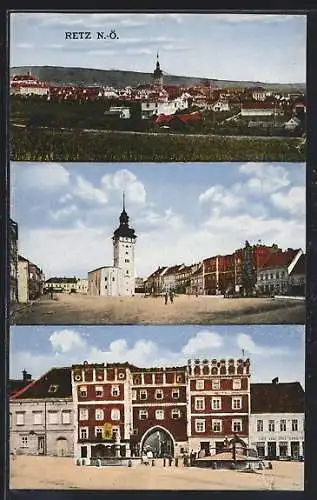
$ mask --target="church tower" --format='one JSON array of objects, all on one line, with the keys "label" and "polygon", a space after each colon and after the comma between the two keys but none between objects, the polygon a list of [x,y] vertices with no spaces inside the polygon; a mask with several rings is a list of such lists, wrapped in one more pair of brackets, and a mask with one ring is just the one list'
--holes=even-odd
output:
[{"label": "church tower", "polygon": [[161,89],[163,88],[163,73],[160,67],[159,59],[159,55],[157,52],[157,58],[156,67],[153,73],[153,85],[158,88]]},{"label": "church tower", "polygon": [[135,289],[135,273],[134,252],[134,248],[137,236],[135,234],[135,230],[129,227],[129,217],[125,209],[125,195],[123,192],[123,209],[119,218],[119,227],[114,231],[113,240],[113,255],[114,259],[113,266],[122,270],[122,279],[120,285],[120,295],[134,295]]}]

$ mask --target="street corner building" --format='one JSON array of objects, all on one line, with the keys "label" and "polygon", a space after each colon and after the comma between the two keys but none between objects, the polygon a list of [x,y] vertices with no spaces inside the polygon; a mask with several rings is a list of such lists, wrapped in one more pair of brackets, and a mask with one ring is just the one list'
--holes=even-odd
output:
[{"label": "street corner building", "polygon": [[133,296],[135,293],[135,264],[134,249],[137,237],[134,229],[130,228],[129,223],[129,217],[125,209],[125,197],[123,193],[123,207],[119,219],[119,227],[114,231],[113,238],[113,266],[100,267],[88,272],[88,295],[113,296]]},{"label": "street corner building", "polygon": [[252,410],[250,418],[250,445],[256,448],[259,456],[266,457],[271,460],[292,458],[301,459],[304,455],[304,420],[303,416],[305,411],[305,395],[302,387],[298,382],[288,383],[279,383],[277,376],[271,384],[261,383],[251,385],[251,392]]},{"label": "street corner building", "polygon": [[37,380],[32,380],[31,375],[23,371],[23,381],[10,381],[10,447],[11,453],[17,454],[63,456],[73,456],[74,444],[74,416],[71,385],[71,368],[54,368],[50,370]]}]

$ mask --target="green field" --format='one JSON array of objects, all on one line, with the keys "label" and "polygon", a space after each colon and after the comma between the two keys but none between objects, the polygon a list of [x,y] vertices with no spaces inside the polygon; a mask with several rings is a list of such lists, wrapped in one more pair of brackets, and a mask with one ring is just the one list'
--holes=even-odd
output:
[{"label": "green field", "polygon": [[10,157],[12,161],[78,161],[87,162],[91,161],[108,162],[143,162],[212,161],[255,161],[298,162],[305,161],[306,155],[305,147],[295,149],[302,139],[286,138],[275,139],[218,137],[212,136],[196,136],[181,134],[150,134],[115,132],[84,132],[77,130],[61,130],[33,129],[21,128],[12,126],[10,140]]}]

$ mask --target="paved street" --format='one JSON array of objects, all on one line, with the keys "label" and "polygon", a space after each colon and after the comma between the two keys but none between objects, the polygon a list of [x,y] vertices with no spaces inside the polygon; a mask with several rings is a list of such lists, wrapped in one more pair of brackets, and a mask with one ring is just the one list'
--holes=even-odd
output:
[{"label": "paved street", "polygon": [[72,295],[58,294],[54,300],[44,297],[39,301],[23,306],[11,314],[11,324],[171,324],[305,324],[305,302],[291,299],[253,298],[229,299],[211,297],[177,296],[174,303],[165,305],[163,297],[158,298],[138,296],[131,298],[109,297],[97,297],[81,295]]},{"label": "paved street", "polygon": [[16,456],[10,465],[10,489],[107,489],[180,490],[282,490],[303,490],[304,464],[295,462],[273,462],[273,470],[268,470],[250,473],[226,470],[218,470],[177,467],[164,467],[158,464],[154,467],[142,465],[130,468],[126,467],[112,467],[76,466],[73,459],[69,458],[29,456]]}]

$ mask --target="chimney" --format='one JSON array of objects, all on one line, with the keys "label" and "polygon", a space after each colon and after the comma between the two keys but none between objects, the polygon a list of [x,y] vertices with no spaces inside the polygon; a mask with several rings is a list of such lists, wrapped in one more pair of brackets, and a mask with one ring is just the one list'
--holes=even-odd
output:
[{"label": "chimney", "polygon": [[274,377],[276,378],[272,379],[272,384],[276,384],[275,385],[279,383],[279,378],[278,377]]}]

